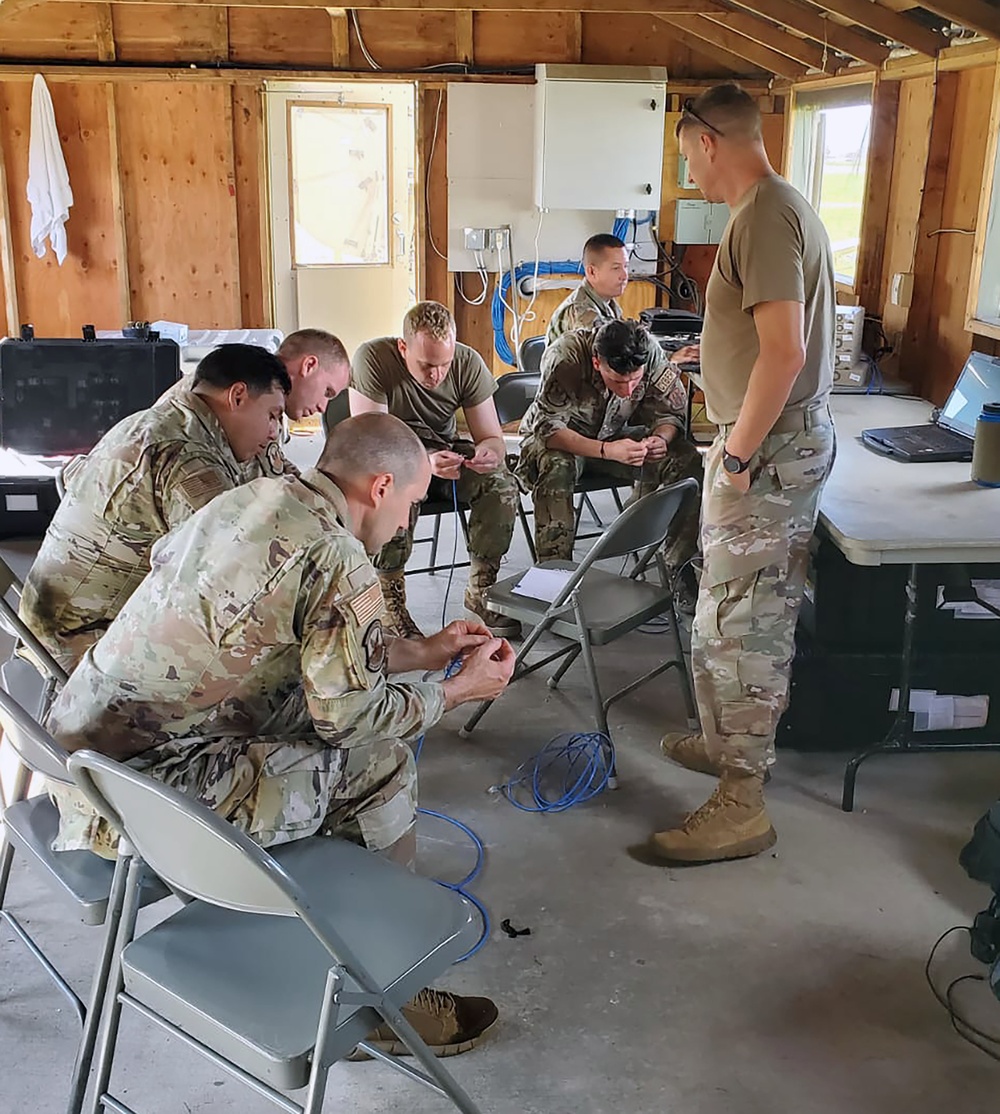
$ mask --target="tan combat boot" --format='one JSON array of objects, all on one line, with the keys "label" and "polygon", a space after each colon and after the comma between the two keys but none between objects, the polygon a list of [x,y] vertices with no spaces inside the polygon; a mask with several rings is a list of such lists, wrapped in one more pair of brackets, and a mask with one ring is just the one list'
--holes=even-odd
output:
[{"label": "tan combat boot", "polygon": [[521,637],[521,626],[519,622],[489,608],[486,599],[486,591],[495,584],[499,572],[500,560],[493,561],[473,556],[470,559],[470,570],[468,586],[464,598],[464,607],[486,625],[495,637],[516,639]]},{"label": "tan combat boot", "polygon": [[[497,1020],[498,1012],[496,1005],[488,998],[455,995],[449,992],[425,988],[401,1011],[436,1057],[454,1056],[473,1049]],[[410,1051],[389,1026],[382,1023],[365,1040],[381,1051],[394,1055],[411,1055]],[[355,1061],[371,1058],[363,1049],[356,1048],[348,1058]]]},{"label": "tan combat boot", "polygon": [[411,617],[406,606],[405,576],[402,569],[391,572],[379,572],[378,574],[385,606],[384,620],[388,633],[400,638],[424,638],[423,633]]},{"label": "tan combat boot", "polygon": [[706,742],[702,734],[679,733],[667,733],[661,740],[660,746],[664,757],[690,770],[719,777],[722,773],[722,766],[712,759],[707,752]]},{"label": "tan combat boot", "polygon": [[709,800],[687,817],[680,828],[652,834],[648,850],[655,858],[678,863],[705,863],[753,856],[773,846],[777,838],[765,808],[763,793],[764,775],[726,769]]}]

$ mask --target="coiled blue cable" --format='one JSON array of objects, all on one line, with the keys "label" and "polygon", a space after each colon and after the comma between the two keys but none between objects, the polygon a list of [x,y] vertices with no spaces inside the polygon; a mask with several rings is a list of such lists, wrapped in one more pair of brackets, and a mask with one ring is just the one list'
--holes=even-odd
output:
[{"label": "coiled blue cable", "polygon": [[[505,332],[505,298],[511,287],[511,277],[509,272],[504,272],[494,291],[491,307],[492,324],[494,331],[494,344],[496,352],[503,362],[516,367],[516,360],[508,342]],[[579,260],[539,261],[537,275],[564,274],[583,274],[583,266]],[[536,274],[535,263],[520,263],[515,269],[515,279],[518,283],[527,276]]]},{"label": "coiled blue cable", "polygon": [[[561,812],[592,799],[607,788],[614,769],[614,748],[609,736],[598,732],[583,733],[563,733],[553,739],[537,754],[520,765],[508,781],[496,787],[518,810],[535,813]],[[530,803],[526,803],[517,796],[528,792]]]},{"label": "coiled blue cable", "polygon": [[[437,884],[458,894],[474,905],[481,915],[483,924],[481,935],[476,944],[455,962],[460,963],[470,959],[485,945],[491,933],[491,921],[485,905],[467,889],[479,876],[485,863],[485,848],[480,838],[472,829],[457,819],[433,810],[418,808],[416,813],[443,821],[454,826],[470,838],[476,850],[476,861],[472,869],[460,881],[453,883],[438,879],[434,880]],[[445,680],[453,676],[461,669],[461,657],[456,657],[449,663],[444,672]],[[419,762],[425,736],[421,735],[416,741],[414,751],[415,764]]]}]

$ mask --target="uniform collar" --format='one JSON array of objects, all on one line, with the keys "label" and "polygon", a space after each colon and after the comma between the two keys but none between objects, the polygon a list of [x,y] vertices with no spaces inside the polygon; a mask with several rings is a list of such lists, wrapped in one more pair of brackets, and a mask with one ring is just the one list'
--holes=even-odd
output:
[{"label": "uniform collar", "polygon": [[231,445],[220,422],[214,412],[202,397],[188,387],[178,392],[172,400],[191,412],[202,425],[206,432],[224,454],[230,460],[238,471],[243,465],[236,458]]},{"label": "uniform collar", "polygon": [[604,299],[599,296],[590,284],[588,280],[584,279],[580,288],[584,293],[584,295],[600,309],[605,316],[609,312],[613,299]]},{"label": "uniform collar", "polygon": [[345,496],[332,477],[313,467],[302,474],[301,481],[314,490],[330,503],[334,508],[337,519],[349,530],[353,532],[352,521]]}]

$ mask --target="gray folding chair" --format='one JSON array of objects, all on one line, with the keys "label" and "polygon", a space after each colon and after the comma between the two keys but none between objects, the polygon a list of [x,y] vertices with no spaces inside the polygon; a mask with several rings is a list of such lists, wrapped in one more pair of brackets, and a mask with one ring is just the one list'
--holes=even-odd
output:
[{"label": "gray folding chair", "polygon": [[[570,575],[552,603],[517,593],[514,589],[525,574],[519,573],[495,585],[488,593],[489,607],[532,627],[516,657],[513,680],[517,680],[560,658],[564,659],[547,684],[554,689],[570,666],[582,654],[591,693],[596,728],[610,738],[607,716],[609,706],[670,668],[678,669],[689,722],[696,726],[696,712],[678,633],[671,588],[661,550],[685,498],[698,493],[698,483],[692,477],[654,491],[633,503],[608,527],[581,562],[547,561],[533,568],[566,570]],[[668,632],[673,656],[607,698],[602,698],[592,647],[608,644],[663,614],[669,616]],[[569,642],[531,665],[526,665],[527,654],[547,631]],[[634,556],[638,558],[630,574],[614,574],[594,567],[597,561]],[[460,732],[465,737],[471,732],[493,702],[482,702]],[[649,582],[642,577],[652,561],[658,566],[660,585]]]},{"label": "gray folding chair", "polygon": [[[67,999],[83,1028],[71,1080],[68,1111],[73,1114],[81,1110],[111,961],[111,947],[122,911],[126,878],[124,869],[116,870],[116,864],[87,851],[52,851],[59,821],[58,810],[46,793],[29,799],[26,795],[32,771],[51,781],[72,785],[64,751],[9,693],[13,678],[24,675],[13,684],[27,685],[33,676],[41,684],[37,673],[28,662],[14,658],[0,667],[0,725],[20,760],[12,800],[3,812],[3,831],[0,835],[0,920],[7,924]],[[82,923],[106,926],[105,938],[87,1006],[4,902],[15,851],[22,856],[32,870],[63,898],[72,903]],[[144,880],[140,901],[144,905],[167,896],[168,891],[153,878]]]},{"label": "gray folding chair", "polygon": [[[358,1047],[449,1099],[465,1114],[478,1114],[477,1106],[441,1066],[402,1014],[399,1008],[467,951],[480,934],[475,909],[467,900],[360,847],[331,837],[312,837],[266,851],[206,807],[152,779],[95,752],[83,750],[70,756],[69,768],[80,789],[122,836],[119,853],[131,855],[124,910],[112,959],[112,978],[105,1004],[89,1111],[96,1114],[103,1105],[122,1114],[136,1113],[108,1092],[122,1006],[128,1006],[288,1112],[319,1114],[329,1067]],[[135,939],[137,877],[143,862],[170,885],[197,899]],[[365,1038],[380,1021],[387,1022],[415,1056],[422,1071],[365,1043]],[[282,1092],[309,1087],[302,1106]]]}]

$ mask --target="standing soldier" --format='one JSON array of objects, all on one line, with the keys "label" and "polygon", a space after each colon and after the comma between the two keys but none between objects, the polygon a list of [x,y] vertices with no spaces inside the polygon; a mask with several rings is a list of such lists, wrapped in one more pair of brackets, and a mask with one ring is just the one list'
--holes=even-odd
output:
[{"label": "standing soldier", "polygon": [[[509,549],[516,515],[517,487],[505,464],[505,444],[493,400],[497,384],[480,355],[473,348],[456,342],[456,326],[450,311],[438,302],[417,303],[404,317],[402,336],[376,339],[362,344],[354,355],[350,388],[350,413],[387,412],[406,422],[428,449],[433,477],[428,494],[435,499],[453,500],[453,481],[457,484],[457,498],[470,504],[469,534],[470,572],[464,601],[466,609],[499,636],[516,637],[521,631],[518,623],[487,608],[485,593],[496,581],[502,559]],[[375,560],[392,628],[401,637],[422,637],[406,606],[404,568],[412,550],[417,507],[409,527],[386,545]],[[472,442],[459,436],[455,415],[462,409]]]},{"label": "standing soldier", "polygon": [[[575,331],[558,339],[543,353],[541,388],[521,424],[522,443],[517,475],[532,492],[535,517],[535,540],[537,561],[572,559],[575,535],[574,488],[582,473],[598,473],[637,487],[637,496],[690,476],[702,481],[701,459],[694,445],[684,435],[688,394],[677,369],[643,327],[634,321],[610,321],[595,329]],[[694,498],[682,511],[683,520],[665,559],[670,570],[680,570],[697,551],[698,503]],[[683,606],[685,590],[693,597],[693,589],[680,580],[678,602]]]},{"label": "standing soldier", "polygon": [[759,107],[738,85],[712,88],[687,105],[676,127],[681,150],[700,189],[710,201],[728,203],[731,213],[707,288],[707,310],[702,340],[701,373],[709,416],[720,429],[706,460],[702,536],[704,567],[692,635],[692,664],[702,735],[667,735],[661,744],[666,755],[686,767],[719,776],[715,792],[680,827],[654,834],[648,849],[661,860],[697,863],[755,855],[777,839],[764,805],[763,786],[768,766],[773,762],[775,729],[786,705],[795,631],[821,492],[832,465],[836,439],[827,403],[832,381],[835,291],[831,246],[822,222],[804,197],[772,170],[763,146]]},{"label": "standing soldier", "polygon": [[628,254],[624,243],[616,236],[609,234],[597,234],[586,240],[582,255],[585,277],[579,287],[562,302],[552,314],[545,338],[549,344],[564,334],[573,330],[592,328],[603,321],[622,319],[622,312],[615,299],[624,293],[629,279]]}]

